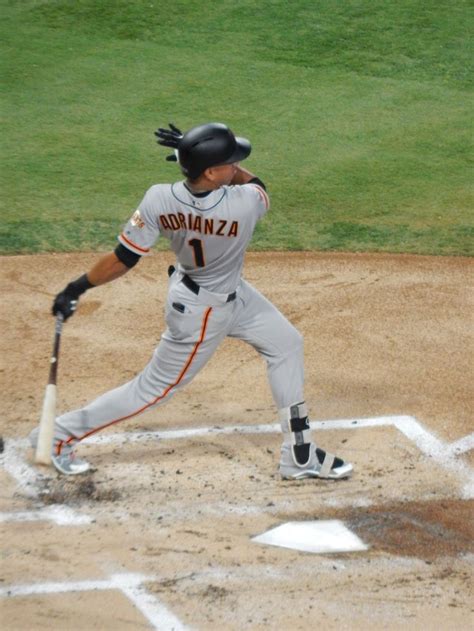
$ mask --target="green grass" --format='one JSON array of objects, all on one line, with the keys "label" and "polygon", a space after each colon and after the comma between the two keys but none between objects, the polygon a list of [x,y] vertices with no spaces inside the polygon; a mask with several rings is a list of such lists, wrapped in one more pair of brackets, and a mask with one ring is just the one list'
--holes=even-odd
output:
[{"label": "green grass", "polygon": [[468,1],[378,0],[300,0],[290,3],[279,0],[223,0],[206,3],[187,1],[1,0],[3,45],[2,220],[0,231],[0,253],[108,249],[114,246],[115,236],[151,184],[181,177],[175,166],[164,161],[165,151],[154,143],[153,130],[171,120],[185,128],[209,120],[221,120],[252,140],[254,150],[246,165],[268,184],[273,209],[258,226],[251,248],[410,252],[430,254],[473,254],[471,142],[472,138],[472,52],[469,29],[472,13]]}]

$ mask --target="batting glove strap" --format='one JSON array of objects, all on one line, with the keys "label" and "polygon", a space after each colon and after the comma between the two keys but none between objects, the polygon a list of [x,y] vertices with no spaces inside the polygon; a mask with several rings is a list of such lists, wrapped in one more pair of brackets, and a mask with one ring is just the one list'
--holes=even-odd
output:
[{"label": "batting glove strap", "polygon": [[64,291],[66,293],[72,297],[77,298],[81,295],[86,291],[94,286],[88,279],[87,274],[85,274],[80,277],[74,281],[70,282],[67,286]]}]

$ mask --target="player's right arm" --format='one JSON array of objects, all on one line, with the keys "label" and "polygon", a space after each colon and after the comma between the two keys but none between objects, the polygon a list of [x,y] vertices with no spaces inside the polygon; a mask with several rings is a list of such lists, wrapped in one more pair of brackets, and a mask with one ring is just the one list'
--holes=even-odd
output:
[{"label": "player's right arm", "polygon": [[241,185],[249,183],[253,180],[258,179],[255,175],[246,169],[240,166],[240,164],[236,166],[236,172],[231,182],[232,185]]},{"label": "player's right arm", "polygon": [[255,210],[257,219],[261,218],[269,209],[270,203],[268,195],[266,191],[266,187],[262,180],[246,169],[238,165],[236,172],[231,182],[231,185],[237,186],[236,194],[244,196],[248,204]]}]

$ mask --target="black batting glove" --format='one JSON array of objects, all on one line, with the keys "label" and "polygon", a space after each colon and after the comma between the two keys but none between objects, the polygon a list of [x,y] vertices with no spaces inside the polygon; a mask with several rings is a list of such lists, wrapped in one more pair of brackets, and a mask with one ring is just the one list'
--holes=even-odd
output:
[{"label": "black batting glove", "polygon": [[171,123],[169,123],[170,129],[166,129],[160,128],[154,132],[157,139],[158,144],[175,149],[177,149],[179,142],[183,136],[182,131]]},{"label": "black batting glove", "polygon": [[63,316],[64,322],[73,315],[77,307],[79,296],[83,294],[88,289],[94,286],[88,281],[86,273],[78,279],[68,284],[65,289],[56,295],[52,308],[52,313],[55,317],[60,312]]},{"label": "black batting glove", "polygon": [[[156,131],[154,133],[157,139],[158,144],[177,150],[178,148],[179,142],[183,136],[182,131],[171,123],[169,123],[169,129],[160,128]],[[166,157],[166,161],[177,161],[177,157],[175,153]]]}]

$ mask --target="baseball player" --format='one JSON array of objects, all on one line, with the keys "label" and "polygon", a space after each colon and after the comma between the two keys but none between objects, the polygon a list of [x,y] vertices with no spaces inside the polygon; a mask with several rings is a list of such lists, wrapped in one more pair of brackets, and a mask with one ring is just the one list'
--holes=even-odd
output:
[{"label": "baseball player", "polygon": [[[123,276],[147,254],[161,235],[169,240],[177,262],[168,269],[169,283],[165,312],[167,327],[148,365],[134,379],[100,396],[83,408],[63,414],[56,419],[52,459],[55,468],[64,475],[85,473],[91,465],[75,455],[74,449],[78,442],[104,428],[133,417],[161,405],[192,380],[208,361],[226,336],[240,339],[252,345],[266,361],[269,383],[278,412],[283,434],[279,471],[284,479],[321,478],[343,479],[352,473],[352,465],[318,448],[312,438],[303,389],[303,337],[268,300],[241,277],[244,255],[258,221],[269,210],[269,199],[264,182],[238,164],[251,153],[250,141],[234,135],[228,127],[217,122],[193,127],[184,134],[174,125],[155,131],[159,144],[175,150],[167,159],[177,161],[186,179],[170,184],[157,184],[150,188],[118,238],[119,243],[114,251],[102,257],[88,273],[71,282],[55,297],[52,314],[62,313],[65,320],[74,313],[79,297],[88,290]],[[37,436],[32,432],[32,444]]]}]

